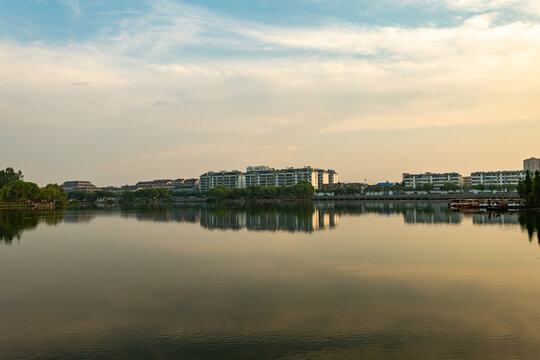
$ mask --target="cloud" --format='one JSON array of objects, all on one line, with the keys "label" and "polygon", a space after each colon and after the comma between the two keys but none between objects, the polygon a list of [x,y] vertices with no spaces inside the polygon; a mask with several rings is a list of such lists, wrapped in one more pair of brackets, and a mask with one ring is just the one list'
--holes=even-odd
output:
[{"label": "cloud", "polygon": [[444,0],[444,4],[451,9],[470,12],[483,12],[497,10],[510,9],[525,12],[530,12],[538,9],[538,0]]},{"label": "cloud", "polygon": [[59,2],[70,10],[71,15],[75,18],[79,18],[81,15],[81,7],[79,1],[80,0],[58,0]]},{"label": "cloud", "polygon": [[[232,18],[205,10],[161,0],[153,3],[153,11],[141,17],[124,21],[118,32],[94,40],[92,45],[105,51],[141,59],[153,63],[177,65],[187,70],[186,64],[195,59],[200,60],[199,52],[203,52],[206,59],[210,57],[221,58],[279,57],[298,58],[304,56],[324,57],[333,56],[356,56],[375,57],[375,61],[394,57],[398,60],[438,58],[453,56],[466,57],[477,53],[514,56],[524,52],[531,52],[530,48],[540,46],[540,22],[519,20],[494,24],[502,15],[492,12],[467,17],[456,27],[431,27],[369,26],[335,21],[323,25],[308,27],[273,26]],[[450,6],[465,7],[465,2],[460,2]],[[474,4],[467,2],[472,9]]]},{"label": "cloud", "polygon": [[104,30],[90,40],[63,44],[0,42],[0,126],[0,153],[16,157],[17,139],[24,133],[28,153],[39,153],[45,149],[69,168],[77,157],[88,172],[103,162],[129,164],[131,174],[144,169],[184,165],[196,174],[207,168],[234,166],[242,156],[242,163],[275,159],[274,166],[310,156],[322,159],[332,147],[347,151],[359,146],[355,140],[350,144],[336,138],[371,130],[426,129],[493,124],[538,121],[540,89],[540,24],[528,18],[502,22],[497,12],[470,15],[454,26],[436,27],[370,26],[334,21],[317,26],[277,26],[236,19],[202,9],[155,0],[150,12],[122,20],[118,30]]},{"label": "cloud", "polygon": [[[483,13],[495,11],[512,11],[523,15],[540,16],[540,1],[536,0],[441,0],[405,0],[400,4],[418,7],[441,8],[464,13]],[[396,5],[396,2],[392,0],[388,0],[387,3]]]}]

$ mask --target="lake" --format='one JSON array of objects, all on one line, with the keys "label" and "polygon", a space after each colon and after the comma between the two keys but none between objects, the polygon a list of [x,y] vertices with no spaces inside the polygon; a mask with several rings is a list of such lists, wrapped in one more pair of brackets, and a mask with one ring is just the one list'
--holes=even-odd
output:
[{"label": "lake", "polygon": [[88,358],[123,359],[446,359],[537,359],[540,352],[540,213],[461,213],[449,211],[443,202],[365,202],[344,204],[230,206],[226,207],[200,205],[164,208],[120,208],[50,211],[0,210],[0,359],[55,359]]}]

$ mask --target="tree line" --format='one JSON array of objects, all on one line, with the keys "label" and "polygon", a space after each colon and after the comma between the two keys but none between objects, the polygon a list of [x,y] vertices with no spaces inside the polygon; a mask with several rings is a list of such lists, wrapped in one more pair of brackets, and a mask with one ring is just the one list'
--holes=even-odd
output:
[{"label": "tree line", "polygon": [[306,181],[302,181],[293,186],[269,187],[255,186],[251,186],[247,188],[239,189],[234,189],[222,187],[215,187],[208,192],[209,197],[214,200],[249,200],[272,199],[311,199],[313,196],[315,191],[313,185]]},{"label": "tree line", "polygon": [[[335,195],[343,195],[362,194],[376,192],[387,192],[391,191],[394,193],[403,193],[411,191],[431,191],[435,190],[435,185],[432,183],[418,184],[415,188],[403,186],[403,183],[398,183],[390,186],[372,185],[364,187],[354,186],[350,186],[342,188],[328,189],[318,189],[317,192],[322,193],[331,192]],[[476,185],[468,187],[466,186],[460,186],[453,183],[445,183],[436,190],[445,191],[459,191],[482,190],[509,191],[516,191],[517,187],[516,185]]]},{"label": "tree line", "polygon": [[49,184],[41,189],[37,184],[30,182],[23,181],[24,176],[20,170],[16,172],[13,168],[9,167],[0,171],[0,203],[8,203],[13,204],[30,203],[48,203],[65,204],[67,201],[67,196],[62,187],[56,184]]},{"label": "tree line", "polygon": [[538,171],[535,172],[534,177],[528,170],[526,176],[524,180],[520,182],[517,188],[521,199],[525,200],[527,207],[540,207],[540,172]]}]

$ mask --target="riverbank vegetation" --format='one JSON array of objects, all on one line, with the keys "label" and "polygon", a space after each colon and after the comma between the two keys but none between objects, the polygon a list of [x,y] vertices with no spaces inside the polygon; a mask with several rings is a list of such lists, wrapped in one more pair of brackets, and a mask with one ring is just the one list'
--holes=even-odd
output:
[{"label": "riverbank vegetation", "polygon": [[516,192],[517,185],[485,185],[465,186],[461,186],[451,183],[445,183],[436,190],[435,187],[432,183],[421,184],[416,186],[416,188],[408,187],[404,186],[403,183],[397,183],[389,186],[380,185],[360,186],[350,186],[341,188],[327,189],[318,189],[316,193],[332,193],[335,195],[356,195],[374,193],[381,193],[404,194],[408,192],[416,192],[420,191],[431,192],[435,191],[458,192],[485,191]]},{"label": "riverbank vegetation", "polygon": [[68,193],[68,198],[70,202],[77,202],[75,201],[82,202],[94,203],[100,199],[109,200],[113,200],[119,198],[119,194],[112,192],[99,190],[97,191],[88,192],[84,191],[73,191]]},{"label": "riverbank vegetation", "polygon": [[529,172],[527,172],[526,177],[523,181],[520,182],[517,188],[520,196],[525,201],[527,206],[536,208],[540,207],[540,172],[536,171],[534,176]]},{"label": "riverbank vegetation", "polygon": [[211,189],[208,193],[209,198],[217,201],[230,200],[268,200],[272,199],[289,200],[297,199],[300,200],[308,200],[312,198],[315,191],[313,185],[305,180],[293,186],[269,187],[253,186],[242,189],[233,189],[222,187],[218,187]]},{"label": "riverbank vegetation", "polygon": [[120,203],[124,205],[129,204],[140,203],[167,202],[171,201],[172,197],[169,190],[162,188],[150,188],[146,189],[141,189],[134,191],[124,191],[119,195]]},{"label": "riverbank vegetation", "polygon": [[10,166],[4,170],[0,170],[0,205],[5,206],[21,206],[47,204],[64,205],[67,201],[67,196],[62,187],[56,184],[49,184],[41,189],[37,184],[30,182],[23,181],[24,176],[20,170],[16,172]]}]

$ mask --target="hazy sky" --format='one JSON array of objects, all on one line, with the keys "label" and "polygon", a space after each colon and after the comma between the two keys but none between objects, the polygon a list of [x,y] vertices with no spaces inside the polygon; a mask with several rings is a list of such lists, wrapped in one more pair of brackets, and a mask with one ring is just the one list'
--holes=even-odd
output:
[{"label": "hazy sky", "polygon": [[522,159],[540,155],[540,0],[114,0],[0,0],[0,169],[9,166],[23,170],[27,180],[43,184],[73,179],[90,180],[99,186],[119,185],[157,178],[197,177],[207,170],[244,169],[248,165],[266,164],[275,167],[310,165],[338,170],[341,181],[401,180],[401,172],[458,171],[465,175],[476,170],[522,169]]}]

